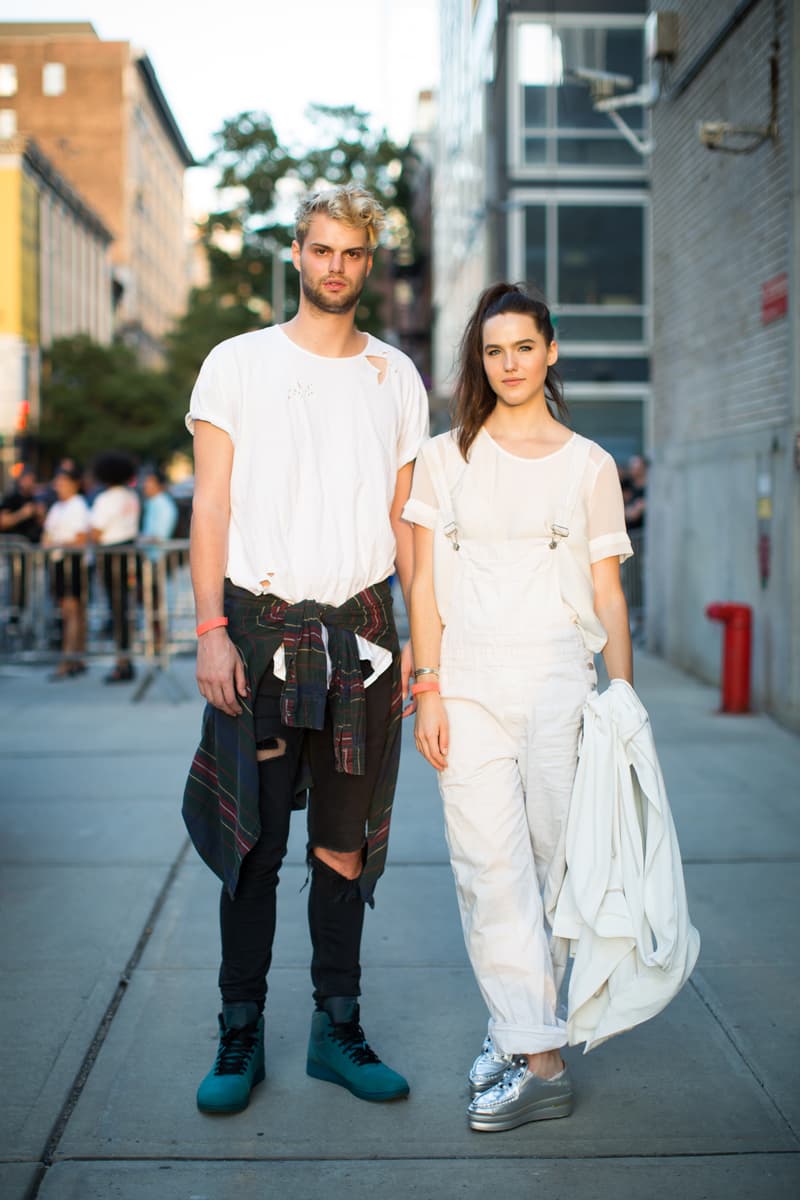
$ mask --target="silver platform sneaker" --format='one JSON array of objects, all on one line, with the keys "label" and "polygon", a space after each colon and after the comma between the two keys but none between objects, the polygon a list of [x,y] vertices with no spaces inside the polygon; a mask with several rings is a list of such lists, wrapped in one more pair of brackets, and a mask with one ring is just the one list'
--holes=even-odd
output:
[{"label": "silver platform sneaker", "polygon": [[566,1067],[555,1079],[545,1080],[529,1071],[526,1063],[515,1062],[506,1072],[501,1082],[473,1098],[467,1112],[468,1122],[471,1129],[478,1131],[505,1131],[529,1122],[569,1116],[572,1110],[573,1094],[571,1081]]},{"label": "silver platform sneaker", "polygon": [[493,1087],[501,1081],[506,1072],[514,1063],[514,1056],[501,1054],[494,1046],[491,1036],[487,1035],[483,1043],[481,1052],[473,1063],[468,1076],[471,1095],[475,1097]]}]

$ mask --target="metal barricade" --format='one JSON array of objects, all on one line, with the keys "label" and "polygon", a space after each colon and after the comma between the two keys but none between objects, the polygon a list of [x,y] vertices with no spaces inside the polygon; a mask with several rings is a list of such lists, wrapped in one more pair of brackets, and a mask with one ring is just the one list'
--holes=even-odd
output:
[{"label": "metal barricade", "polygon": [[189,567],[188,540],[106,547],[95,545],[79,548],[40,547],[14,538],[0,537],[0,663],[51,663],[59,657],[61,644],[59,593],[68,579],[68,591],[80,600],[86,631],[86,650],[82,657],[95,658],[119,655],[134,659],[142,672],[131,697],[140,700],[156,677],[162,678],[174,699],[184,698],[185,692],[169,669],[175,655],[194,650],[194,607]]},{"label": "metal barricade", "polygon": [[627,604],[632,640],[637,644],[642,644],[645,638],[646,622],[646,601],[644,583],[645,527],[628,531],[634,553],[621,567],[621,582]]}]

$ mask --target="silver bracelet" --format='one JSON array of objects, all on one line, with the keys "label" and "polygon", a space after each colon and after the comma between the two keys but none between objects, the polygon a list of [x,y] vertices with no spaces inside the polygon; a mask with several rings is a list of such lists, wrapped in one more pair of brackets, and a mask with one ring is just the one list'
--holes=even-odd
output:
[{"label": "silver bracelet", "polygon": [[425,675],[430,675],[439,676],[439,668],[420,667],[414,671],[415,679]]}]

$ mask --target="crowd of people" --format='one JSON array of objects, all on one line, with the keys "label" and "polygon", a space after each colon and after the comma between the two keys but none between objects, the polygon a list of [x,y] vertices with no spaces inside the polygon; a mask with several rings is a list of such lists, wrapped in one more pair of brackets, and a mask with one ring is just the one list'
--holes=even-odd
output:
[{"label": "crowd of people", "polygon": [[[47,548],[52,597],[59,611],[61,627],[61,658],[50,679],[57,681],[73,678],[86,672],[87,607],[92,574],[96,571],[106,597],[116,653],[115,663],[104,681],[111,684],[133,681],[135,671],[130,655],[131,602],[142,595],[142,555],[156,563],[160,545],[174,536],[178,520],[178,507],[166,487],[167,480],[161,469],[153,465],[140,470],[132,456],[121,451],[108,451],[96,457],[89,469],[83,472],[72,458],[61,458],[50,482],[40,483],[31,467],[24,467],[0,505],[0,534]],[[28,574],[24,569],[11,572],[9,603],[12,622],[20,620],[28,600]],[[157,611],[159,598],[154,572],[150,572],[153,608]]]}]

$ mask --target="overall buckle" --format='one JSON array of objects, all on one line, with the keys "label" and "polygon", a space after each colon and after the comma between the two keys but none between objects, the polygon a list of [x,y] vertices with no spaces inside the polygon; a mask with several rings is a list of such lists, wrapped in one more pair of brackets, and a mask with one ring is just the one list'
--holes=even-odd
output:
[{"label": "overall buckle", "polygon": [[558,539],[566,539],[569,535],[569,530],[567,526],[556,524],[554,523],[551,527],[551,540],[549,544],[549,549],[555,549],[558,545]]}]

